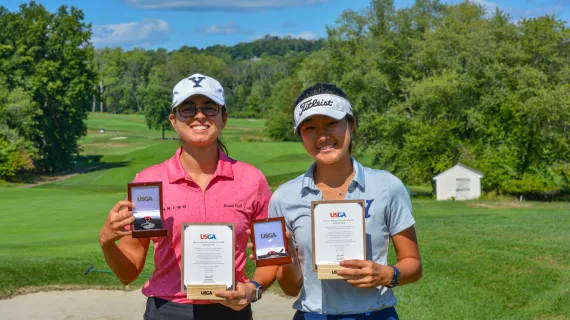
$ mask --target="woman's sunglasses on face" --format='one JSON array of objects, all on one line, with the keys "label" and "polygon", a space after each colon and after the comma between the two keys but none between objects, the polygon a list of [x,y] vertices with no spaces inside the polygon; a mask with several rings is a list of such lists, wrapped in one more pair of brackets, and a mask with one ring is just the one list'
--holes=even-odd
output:
[{"label": "woman's sunglasses on face", "polygon": [[200,107],[192,104],[184,103],[176,108],[179,115],[186,118],[195,116],[199,112],[203,113],[206,116],[214,116],[218,114],[221,108],[220,106],[215,104],[202,106]]}]

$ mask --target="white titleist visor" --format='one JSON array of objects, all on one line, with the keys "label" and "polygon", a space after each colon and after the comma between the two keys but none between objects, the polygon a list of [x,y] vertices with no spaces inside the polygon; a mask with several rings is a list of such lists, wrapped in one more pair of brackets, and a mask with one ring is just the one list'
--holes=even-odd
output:
[{"label": "white titleist visor", "polygon": [[311,96],[297,104],[294,111],[294,117],[295,123],[294,128],[294,132],[297,133],[301,123],[308,118],[314,115],[322,115],[331,117],[338,120],[343,119],[348,114],[353,116],[352,108],[350,102],[346,99],[333,94],[321,94],[319,95]]}]

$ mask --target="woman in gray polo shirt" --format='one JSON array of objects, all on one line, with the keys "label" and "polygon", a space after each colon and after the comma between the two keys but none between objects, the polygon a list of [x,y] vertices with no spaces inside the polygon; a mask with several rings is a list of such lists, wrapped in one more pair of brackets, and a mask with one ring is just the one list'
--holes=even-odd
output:
[{"label": "woman in gray polo shirt", "polygon": [[[284,217],[298,251],[298,256],[294,254],[293,263],[279,267],[276,277],[284,293],[291,296],[299,296],[293,306],[297,311],[293,320],[313,319],[399,319],[394,307],[397,302],[392,288],[420,280],[422,273],[421,261],[414,226],[413,210],[409,196],[402,182],[387,171],[364,167],[351,156],[351,144],[356,124],[351,105],[343,91],[331,84],[318,84],[305,90],[296,101],[294,110],[295,132],[301,137],[306,150],[315,160],[306,173],[280,186],[272,196],[269,208],[269,217]],[[340,263],[343,269],[338,271],[339,275],[355,276],[350,280],[317,280],[317,273],[312,271],[311,201],[326,200],[352,200],[365,199],[365,229],[367,241],[367,260],[347,260]],[[390,267],[386,262],[390,238],[394,246],[398,262]]]}]

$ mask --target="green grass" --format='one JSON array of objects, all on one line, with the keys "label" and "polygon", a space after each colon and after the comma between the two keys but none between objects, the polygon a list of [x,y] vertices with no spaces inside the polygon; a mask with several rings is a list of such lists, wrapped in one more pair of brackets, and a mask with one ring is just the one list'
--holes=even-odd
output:
[{"label": "green grass", "polygon": [[[439,202],[431,200],[414,200],[416,225],[425,273],[420,282],[395,289],[399,300],[398,311],[403,319],[570,319],[570,217],[568,203],[528,203],[480,201],[466,202]],[[113,275],[101,273],[82,274],[92,264],[97,269],[107,269],[98,244],[98,232],[109,210],[116,201],[125,198],[126,183],[131,181],[136,173],[148,166],[169,159],[180,143],[174,140],[158,140],[160,132],[147,130],[141,116],[119,116],[92,114],[88,122],[90,134],[82,140],[84,165],[98,168],[66,180],[27,189],[1,183],[0,203],[3,210],[3,230],[0,234],[0,298],[23,292],[58,286],[124,288]],[[263,121],[231,119],[223,136],[233,158],[253,164],[264,172],[272,188],[304,172],[311,161],[299,143],[263,142]],[[143,274],[151,274],[153,267],[151,249]],[[139,287],[145,282],[144,277],[129,287]],[[253,265],[249,260],[246,269],[250,275],[253,270]],[[97,133],[100,128],[106,128],[106,134]],[[389,258],[394,261],[395,254],[392,249]]]},{"label": "green grass", "polygon": [[[2,203],[4,228],[0,236],[0,297],[5,297],[22,291],[29,287],[62,285],[79,286],[99,286],[103,285],[118,288],[123,286],[110,274],[94,273],[84,276],[83,273],[88,266],[93,265],[101,269],[106,267],[98,242],[98,233],[107,213],[112,206],[122,195],[110,193],[106,194],[89,192],[81,190],[53,190],[41,188],[24,189],[10,188],[0,193],[0,203]],[[143,272],[147,273],[152,270],[152,259]],[[143,281],[139,280],[133,285],[141,285]]]},{"label": "green grass", "polygon": [[396,289],[401,304],[398,309],[403,319],[568,319],[570,314],[570,242],[568,204],[550,204],[532,203],[530,207],[509,208],[513,203],[475,202],[438,202],[426,200],[414,202],[418,236],[425,275],[419,283]]}]

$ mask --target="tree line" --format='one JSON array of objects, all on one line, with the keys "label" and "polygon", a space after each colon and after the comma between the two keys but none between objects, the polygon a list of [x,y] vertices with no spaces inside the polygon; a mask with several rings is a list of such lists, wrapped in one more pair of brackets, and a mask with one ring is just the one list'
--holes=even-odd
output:
[{"label": "tree line", "polygon": [[202,73],[218,79],[224,86],[228,109],[232,117],[247,118],[266,118],[267,108],[265,102],[271,94],[274,84],[280,80],[290,76],[293,68],[312,52],[323,47],[324,40],[311,41],[300,39],[267,36],[249,43],[241,43],[234,46],[224,46],[218,45],[201,49],[185,46],[169,52],[163,49],[153,50],[136,49],[125,51],[120,48],[106,48],[95,51],[94,66],[98,76],[98,85],[92,99],[92,111],[102,111],[114,113],[144,113],[149,127],[162,130],[164,137],[164,131],[170,129],[168,118],[172,87],[180,80],[193,73]]},{"label": "tree line", "polygon": [[62,6],[54,13],[48,12],[45,7],[32,1],[22,5],[16,13],[0,6],[0,179],[10,179],[23,172],[56,172],[73,168],[74,158],[79,152],[78,139],[86,133],[85,121],[89,112],[138,113],[144,114],[149,127],[163,130],[171,129],[168,120],[173,86],[181,79],[193,73],[202,73],[212,76],[224,84],[228,108],[233,117],[265,117],[267,109],[264,101],[270,96],[273,85],[280,79],[290,76],[291,70],[311,52],[322,48],[324,40],[311,41],[286,37],[267,36],[251,42],[228,46],[218,45],[202,49],[186,46],[170,51],[163,49],[154,50],[110,48],[94,49],[91,40],[91,26],[85,22],[83,12],[75,7]]},{"label": "tree line", "polygon": [[467,1],[457,4],[444,4],[437,0],[417,0],[412,7],[396,9],[392,0],[372,0],[370,8],[362,12],[345,11],[336,25],[330,27],[324,48],[306,58],[291,76],[277,83],[270,98],[273,102],[267,128],[273,138],[283,140],[293,139],[290,122],[293,99],[301,89],[318,81],[335,83],[346,91],[358,116],[358,152],[372,156],[375,166],[391,171],[411,185],[433,183],[432,177],[459,162],[483,172],[482,187],[487,191],[541,198],[569,193],[570,171],[568,160],[570,152],[570,30],[567,23],[549,15],[515,21],[506,13],[498,9],[489,13],[480,5]]},{"label": "tree line", "polygon": [[467,1],[456,4],[444,4],[437,0],[416,0],[411,7],[396,9],[392,0],[372,0],[364,11],[345,11],[334,25],[327,27],[327,38],[319,41],[270,37],[232,46],[215,46],[203,49],[185,46],[173,51],[109,48],[94,50],[90,42],[90,30],[79,9],[63,7],[53,14],[32,2],[13,14],[0,7],[0,177],[5,178],[27,168],[51,171],[68,167],[77,151],[77,138],[85,133],[84,121],[89,111],[120,113],[144,113],[149,127],[166,130],[172,87],[177,81],[194,72],[208,74],[221,81],[227,92],[228,109],[232,117],[267,117],[267,134],[277,141],[296,140],[291,128],[293,102],[303,89],[317,82],[335,83],[348,93],[358,120],[355,153],[372,157],[375,166],[391,171],[412,186],[430,184],[433,176],[460,162],[485,173],[482,187],[489,192],[543,196],[568,192],[570,173],[568,162],[570,143],[568,128],[570,117],[570,31],[567,23],[548,15],[515,21],[500,9],[490,12],[480,5]]}]

